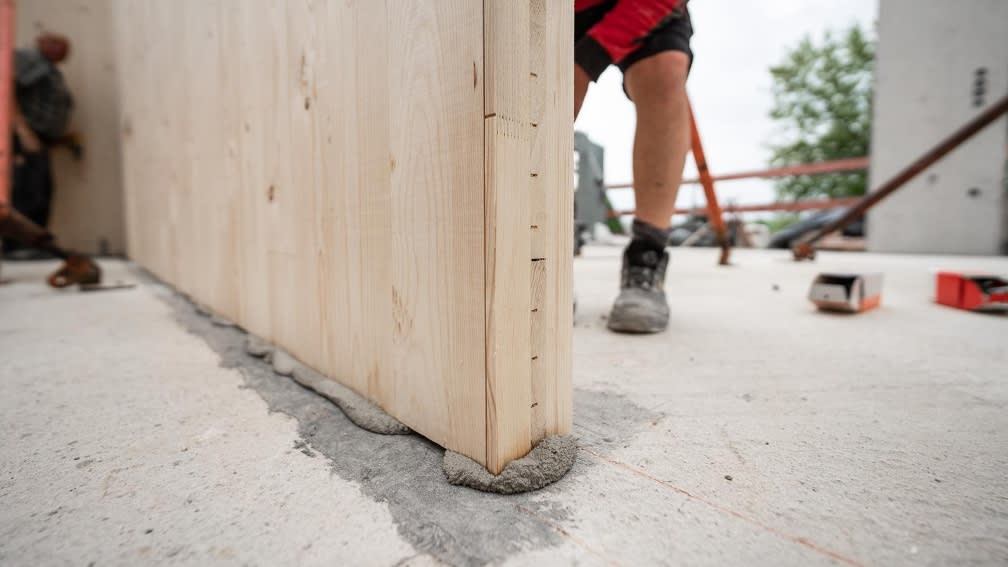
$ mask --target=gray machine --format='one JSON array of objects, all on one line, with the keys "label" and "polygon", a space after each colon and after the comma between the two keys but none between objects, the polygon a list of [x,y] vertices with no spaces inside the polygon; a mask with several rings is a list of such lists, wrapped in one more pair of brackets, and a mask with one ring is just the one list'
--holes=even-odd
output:
[{"label": "gray machine", "polygon": [[585,239],[585,233],[590,233],[595,223],[608,223],[610,208],[604,186],[604,148],[593,142],[583,132],[574,132],[575,187],[574,208],[575,254],[579,254]]}]

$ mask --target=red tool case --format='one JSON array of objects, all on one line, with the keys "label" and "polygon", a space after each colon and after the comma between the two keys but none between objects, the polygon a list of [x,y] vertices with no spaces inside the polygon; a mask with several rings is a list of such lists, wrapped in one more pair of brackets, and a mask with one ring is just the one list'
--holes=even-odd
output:
[{"label": "red tool case", "polygon": [[938,272],[936,280],[936,302],[940,304],[967,310],[999,310],[1008,309],[1008,279],[990,274],[946,272]]}]

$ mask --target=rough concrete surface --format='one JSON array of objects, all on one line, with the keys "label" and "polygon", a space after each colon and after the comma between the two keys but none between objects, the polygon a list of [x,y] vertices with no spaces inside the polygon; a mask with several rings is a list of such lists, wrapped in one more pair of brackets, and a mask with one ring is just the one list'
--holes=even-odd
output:
[{"label": "rough concrete surface", "polygon": [[[934,268],[1008,271],[1006,259],[822,254],[815,263],[793,264],[784,252],[735,251],[733,267],[717,268],[714,250],[673,250],[667,285],[672,313],[670,331],[654,336],[617,336],[605,330],[605,318],[618,281],[619,248],[590,248],[574,264],[579,302],[575,336],[575,434],[580,448],[570,475],[534,493],[503,497],[449,485],[441,469],[443,450],[415,435],[381,436],[356,428],[334,405],[248,354],[237,330],[214,325],[166,287],[147,282],[134,289],[87,294],[51,291],[41,282],[53,263],[4,264],[4,277],[15,281],[0,288],[0,468],[0,564],[182,564],[721,565],[890,565],[1005,564],[1008,560],[1008,317],[961,312],[931,303]],[[885,272],[882,308],[853,316],[820,314],[804,299],[814,274],[829,269]],[[108,277],[142,279],[121,262],[103,261]]]}]

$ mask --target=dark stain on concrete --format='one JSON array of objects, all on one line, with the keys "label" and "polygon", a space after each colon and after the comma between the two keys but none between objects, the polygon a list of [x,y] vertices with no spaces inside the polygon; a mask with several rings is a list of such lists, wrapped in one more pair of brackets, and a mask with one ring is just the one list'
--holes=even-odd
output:
[{"label": "dark stain on concrete", "polygon": [[[579,455],[570,473],[561,481],[533,493],[507,496],[488,494],[447,483],[442,468],[444,449],[418,435],[378,435],[355,426],[335,405],[289,378],[276,375],[268,363],[245,352],[245,333],[238,328],[215,326],[208,317],[198,315],[184,297],[159,284],[146,272],[142,273],[158,296],[174,309],[177,321],[189,332],[203,339],[221,357],[221,367],[239,369],[248,387],[257,391],[272,412],[281,412],[296,419],[302,440],[294,448],[320,454],[329,460],[333,474],[359,484],[364,494],[387,505],[401,535],[418,550],[449,564],[463,566],[497,563],[516,553],[560,544],[564,539],[550,526],[564,521],[570,513],[559,503],[559,496],[595,463]],[[656,416],[620,396],[597,391],[575,390],[575,434],[582,445],[621,447]]]}]

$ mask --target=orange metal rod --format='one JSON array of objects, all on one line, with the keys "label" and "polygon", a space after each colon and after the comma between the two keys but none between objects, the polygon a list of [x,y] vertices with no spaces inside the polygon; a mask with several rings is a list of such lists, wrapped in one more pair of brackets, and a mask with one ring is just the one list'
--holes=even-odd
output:
[{"label": "orange metal rod", "polygon": [[6,217],[10,206],[11,154],[11,116],[13,96],[13,55],[14,33],[14,0],[0,0],[0,218]]},{"label": "orange metal rod", "polygon": [[[860,157],[820,162],[785,166],[763,170],[756,170],[716,175],[711,176],[712,181],[717,182],[756,178],[770,178],[803,175],[812,175],[864,170],[869,167],[869,157]],[[605,189],[625,189],[633,187],[633,182],[606,185]],[[683,185],[701,183],[699,178],[682,180]]]},{"label": "orange metal rod", "polygon": [[792,249],[795,260],[815,259],[814,244],[828,234],[844,227],[879,202],[903,186],[912,179],[1003,115],[1008,114],[1008,95],[989,106],[986,110],[950,135],[873,191],[866,195],[840,218],[820,229],[810,237],[796,244]]},{"label": "orange metal rod", "polygon": [[[723,212],[728,213],[777,211],[795,211],[820,210],[853,205],[860,201],[859,196],[833,199],[814,199],[789,202],[782,202],[752,205],[727,205],[722,208]],[[673,214],[698,214],[704,212],[705,208],[676,208]],[[611,216],[615,217],[634,214],[634,210],[625,210],[621,211],[614,211]]]},{"label": "orange metal rod", "polygon": [[701,183],[703,187],[707,204],[708,216],[708,221],[721,246],[721,255],[718,264],[727,265],[730,252],[730,243],[727,228],[723,219],[723,214],[718,202],[714,187],[713,180],[708,168],[699,132],[696,123],[691,103],[687,101],[689,109],[689,116],[692,150]]}]

